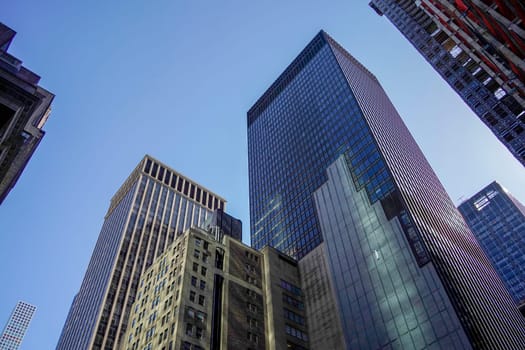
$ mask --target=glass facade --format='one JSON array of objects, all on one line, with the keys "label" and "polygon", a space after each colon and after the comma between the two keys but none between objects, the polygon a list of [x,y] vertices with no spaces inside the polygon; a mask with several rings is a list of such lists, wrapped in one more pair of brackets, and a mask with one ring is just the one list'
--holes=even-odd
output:
[{"label": "glass facade", "polygon": [[326,179],[324,169],[349,147],[350,142],[353,138],[351,118],[360,112],[348,89],[347,84],[331,50],[322,35],[318,35],[248,113],[248,140],[250,179],[250,213],[252,246],[258,249],[270,245],[295,258],[300,258],[317,246],[322,240],[314,209],[312,194]]},{"label": "glass facade", "polygon": [[21,344],[28,327],[36,310],[36,307],[25,302],[19,301],[12,313],[4,329],[0,336],[0,349],[5,350],[17,350]]},{"label": "glass facade", "polygon": [[191,226],[201,226],[214,210],[224,208],[226,201],[147,155],[113,197],[79,292],[75,297],[56,349],[116,349],[125,331],[131,306],[134,301],[138,283],[141,275],[175,238]]},{"label": "glass facade", "polygon": [[[304,256],[323,240],[329,249],[333,247],[329,263],[332,272],[340,282],[335,290],[341,310],[348,316],[344,331],[347,343],[359,342],[358,348],[375,348],[377,340],[360,341],[361,331],[353,328],[359,323],[370,325],[370,337],[376,336],[381,346],[399,344],[409,347],[465,347],[465,333],[472,347],[492,349],[521,348],[525,345],[525,322],[506,293],[503,285],[382,88],[373,75],[324,32],[320,32],[248,112],[251,231],[252,245],[258,248],[270,245],[297,258]],[[313,193],[329,180],[325,170],[338,159],[344,159],[355,190],[346,198],[340,198],[316,212]],[[365,241],[354,247],[345,243],[360,234],[363,239],[373,233],[383,243],[374,249]],[[382,255],[383,244],[390,245],[385,254],[391,254],[392,263],[381,267],[369,261]],[[357,206],[357,212],[350,210],[341,215],[333,214],[356,199],[357,193],[365,198]],[[369,279],[379,275],[382,285],[353,281],[361,286],[351,289],[350,279],[365,279],[370,270]],[[350,325],[351,314],[361,314],[363,319],[354,319]],[[352,231],[349,219],[360,229]],[[340,188],[333,193],[342,196],[344,187]],[[354,257],[358,266],[352,266],[350,257]],[[433,300],[423,298],[431,291]],[[357,303],[347,302],[348,298],[357,298]],[[399,312],[408,315],[402,320],[398,316]],[[387,326],[387,317],[396,318]],[[360,292],[371,295],[360,299]],[[359,215],[374,210],[374,215]],[[371,222],[373,230],[364,229]],[[384,298],[392,298],[385,305]],[[370,321],[368,317],[383,319]]]},{"label": "glass facade", "polygon": [[439,349],[470,349],[471,345],[433,264],[427,262],[423,267],[413,252],[410,241],[406,238],[406,225],[401,223],[407,212],[400,211],[391,219],[386,216],[381,201],[371,205],[370,197],[364,189],[358,190],[351,170],[352,166],[342,157],[328,168],[328,181],[315,192],[316,207],[323,234],[343,331],[348,349],[379,349],[383,348],[420,349],[432,348]]},{"label": "glass facade", "polygon": [[515,199],[498,183],[494,182],[461,204],[458,208],[472,231],[504,282],[508,290],[517,304],[525,308],[525,207]]},{"label": "glass facade", "polygon": [[[511,31],[507,33],[513,38],[510,43],[498,43],[490,32],[500,25],[504,28],[500,33],[510,28],[512,21],[505,20],[505,17],[516,12],[505,8],[510,4],[501,3],[496,7],[504,13],[499,15],[494,11],[480,10],[485,5],[481,2],[472,2],[469,6],[471,11],[478,10],[491,18],[486,19],[477,14],[469,13],[461,8],[461,1],[433,0],[422,1],[408,0],[372,0],[369,5],[380,15],[384,14],[457,93],[473,111],[492,131],[496,136],[523,165],[525,165],[525,93],[524,82],[511,69],[515,69],[525,75],[523,59],[509,52],[515,61],[497,51],[504,46],[512,47],[514,39],[525,43],[524,38]],[[482,28],[489,22],[491,28]],[[523,29],[516,29],[523,35]],[[483,37],[489,34],[492,39]],[[472,21],[472,15],[478,20]],[[516,23],[523,22],[517,19]]]}]

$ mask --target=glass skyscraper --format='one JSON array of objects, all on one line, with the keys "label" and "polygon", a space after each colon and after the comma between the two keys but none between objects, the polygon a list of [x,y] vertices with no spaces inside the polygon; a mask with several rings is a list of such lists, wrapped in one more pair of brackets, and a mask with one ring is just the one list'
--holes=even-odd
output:
[{"label": "glass skyscraper", "polygon": [[520,307],[521,311],[525,314],[525,207],[497,182],[493,182],[464,202],[458,208],[462,215],[504,282],[515,301]]},{"label": "glass skyscraper", "polygon": [[140,276],[176,237],[190,227],[202,225],[215,209],[225,209],[225,200],[153,158],[149,156],[145,156],[111,200],[98,240],[79,291],[73,301],[57,346],[58,350],[116,349],[126,329],[131,307],[134,301]]},{"label": "glass skyscraper", "polygon": [[523,1],[503,0],[495,2],[489,1],[459,0],[372,0],[369,5],[380,15],[385,15],[456,92],[480,119],[509,150],[518,161],[525,165],[525,8]]},{"label": "glass skyscraper", "polygon": [[269,245],[300,259],[324,241],[347,348],[371,349],[385,347],[416,348],[455,348],[516,349],[525,347],[525,321],[515,307],[510,296],[374,75],[321,30],[248,112],[248,132],[251,232],[252,244],[257,248]]},{"label": "glass skyscraper", "polygon": [[11,315],[0,337],[0,350],[17,350],[22,342],[24,336],[36,310],[36,307],[22,301],[19,301],[16,306]]}]

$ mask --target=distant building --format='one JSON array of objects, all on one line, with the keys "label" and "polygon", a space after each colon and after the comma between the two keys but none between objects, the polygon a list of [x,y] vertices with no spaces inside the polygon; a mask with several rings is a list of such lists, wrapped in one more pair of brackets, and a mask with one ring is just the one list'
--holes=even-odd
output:
[{"label": "distant building", "polygon": [[225,209],[225,200],[217,195],[150,156],[145,156],[114,196],[113,196],[94,250],[78,294],[74,298],[57,346],[59,350],[82,350],[109,349],[116,348],[126,331],[126,327],[142,273],[151,265],[156,257],[160,256],[173,241],[190,227],[203,225],[216,209]]},{"label": "distant building", "polygon": [[11,315],[0,337],[0,350],[17,350],[21,344],[28,327],[36,310],[36,307],[25,302],[19,301],[16,306]]},{"label": "distant building", "polygon": [[16,33],[10,28],[0,22],[0,204],[3,202],[9,192],[14,186],[45,133],[42,129],[50,114],[50,104],[55,96],[38,85],[40,77],[22,66],[22,61],[11,55],[7,51]]},{"label": "distant building", "polygon": [[[318,346],[322,342],[321,329],[326,340],[340,348],[363,349],[395,348],[412,349],[450,348],[525,349],[525,321],[516,308],[495,270],[472,234],[375,76],[326,33],[321,30],[249,110],[247,116],[251,231],[252,245],[258,249],[269,245],[298,260],[308,319],[310,339]],[[341,328],[344,338],[324,327],[325,318],[336,329]],[[339,318],[339,323],[330,313],[332,309]],[[306,267],[311,274],[300,270]]]},{"label": "distant building", "polygon": [[525,315],[525,207],[497,182],[493,182],[457,207],[487,255],[523,314]]},{"label": "distant building", "polygon": [[471,0],[372,0],[369,5],[380,15],[384,14],[448,83],[519,161],[525,166],[525,2],[510,0],[491,1]]}]

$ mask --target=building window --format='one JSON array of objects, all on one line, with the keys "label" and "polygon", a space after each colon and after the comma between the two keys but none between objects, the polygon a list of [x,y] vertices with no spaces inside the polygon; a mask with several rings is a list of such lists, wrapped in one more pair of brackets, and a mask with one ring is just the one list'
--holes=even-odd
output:
[{"label": "building window", "polygon": [[281,278],[280,286],[284,289],[290,292],[295,295],[300,296],[302,295],[302,292],[300,288],[282,279]]},{"label": "building window", "polygon": [[257,283],[256,279],[248,275],[247,274],[245,278],[248,283],[255,285],[257,285]]},{"label": "building window", "polygon": [[189,296],[190,301],[195,302],[196,293],[194,291],[190,291],[190,298]]},{"label": "building window", "polygon": [[198,272],[198,266],[199,266],[198,264],[194,262],[193,264],[193,268],[192,268],[194,272]]},{"label": "building window", "polygon": [[197,338],[201,339],[203,335],[203,329],[199,327],[196,327],[196,334],[195,334]]},{"label": "building window", "polygon": [[304,303],[292,297],[285,294],[283,294],[283,302],[284,302],[298,309],[303,310],[304,308]]},{"label": "building window", "polygon": [[292,336],[302,340],[306,342],[308,341],[308,337],[306,333],[287,324],[286,327],[286,333]]},{"label": "building window", "polygon": [[197,310],[196,316],[197,320],[201,322],[205,322],[206,316],[206,314],[202,312],[198,311]]},{"label": "building window", "polygon": [[253,328],[257,328],[258,326],[258,320],[253,318],[249,316],[247,318],[247,322],[250,327]]},{"label": "building window", "polygon": [[247,339],[252,342],[257,344],[258,342],[258,335],[251,332],[248,332],[247,335]]},{"label": "building window", "polygon": [[185,334],[189,336],[193,336],[193,325],[191,323],[187,323],[186,326]]},{"label": "building window", "polygon": [[195,276],[191,276],[191,285],[195,287],[197,286],[197,278]]},{"label": "building window", "polygon": [[304,325],[305,323],[304,317],[288,309],[284,308],[284,315],[287,319],[297,323],[301,325]]},{"label": "building window", "polygon": [[198,302],[199,305],[204,306],[205,301],[205,297],[203,295],[199,295]]},{"label": "building window", "polygon": [[199,286],[201,290],[204,290],[206,286],[206,282],[204,280],[200,280],[200,286]]},{"label": "building window", "polygon": [[251,303],[248,303],[247,306],[248,310],[252,311],[253,312],[257,312],[258,309],[256,305]]},{"label": "building window", "polygon": [[201,267],[201,274],[202,276],[206,276],[206,273],[207,271],[206,267],[202,266]]},{"label": "building window", "polygon": [[152,163],[150,159],[147,159],[145,167],[145,172],[148,173],[150,172],[151,165]]}]

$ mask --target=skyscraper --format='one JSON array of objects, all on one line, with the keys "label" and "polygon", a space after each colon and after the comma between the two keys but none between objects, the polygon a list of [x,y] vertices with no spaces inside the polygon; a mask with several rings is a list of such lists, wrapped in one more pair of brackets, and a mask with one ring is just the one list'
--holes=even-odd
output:
[{"label": "skyscraper", "polygon": [[7,52],[16,32],[0,22],[0,205],[14,186],[45,133],[42,129],[50,114],[50,104],[55,96],[38,85],[40,77],[23,66],[21,61]]},{"label": "skyscraper", "polygon": [[22,342],[24,336],[36,310],[36,307],[25,302],[19,301],[16,306],[11,315],[0,337],[0,349],[5,350],[17,350]]},{"label": "skyscraper", "polygon": [[462,203],[458,208],[467,223],[507,287],[523,314],[525,314],[525,207],[497,182],[493,182]]},{"label": "skyscraper", "polygon": [[500,349],[525,347],[525,322],[515,307],[510,296],[374,75],[321,30],[248,112],[248,146],[249,154],[251,235],[253,244],[257,249],[267,244],[299,258],[305,256],[324,240],[329,269],[332,277],[345,340],[348,347],[364,349],[388,346],[410,348],[446,347]]},{"label": "skyscraper", "polygon": [[135,298],[140,276],[176,237],[184,232],[188,227],[201,225],[217,209],[225,209],[225,200],[153,158],[149,156],[145,156],[112,199],[92,256],[78,294],[74,298],[56,349],[115,349],[126,330],[127,321]]},{"label": "skyscraper", "polygon": [[519,161],[525,166],[525,6],[522,1],[502,0],[497,2],[480,0],[372,0],[369,5],[380,15],[385,15],[448,83]]}]

